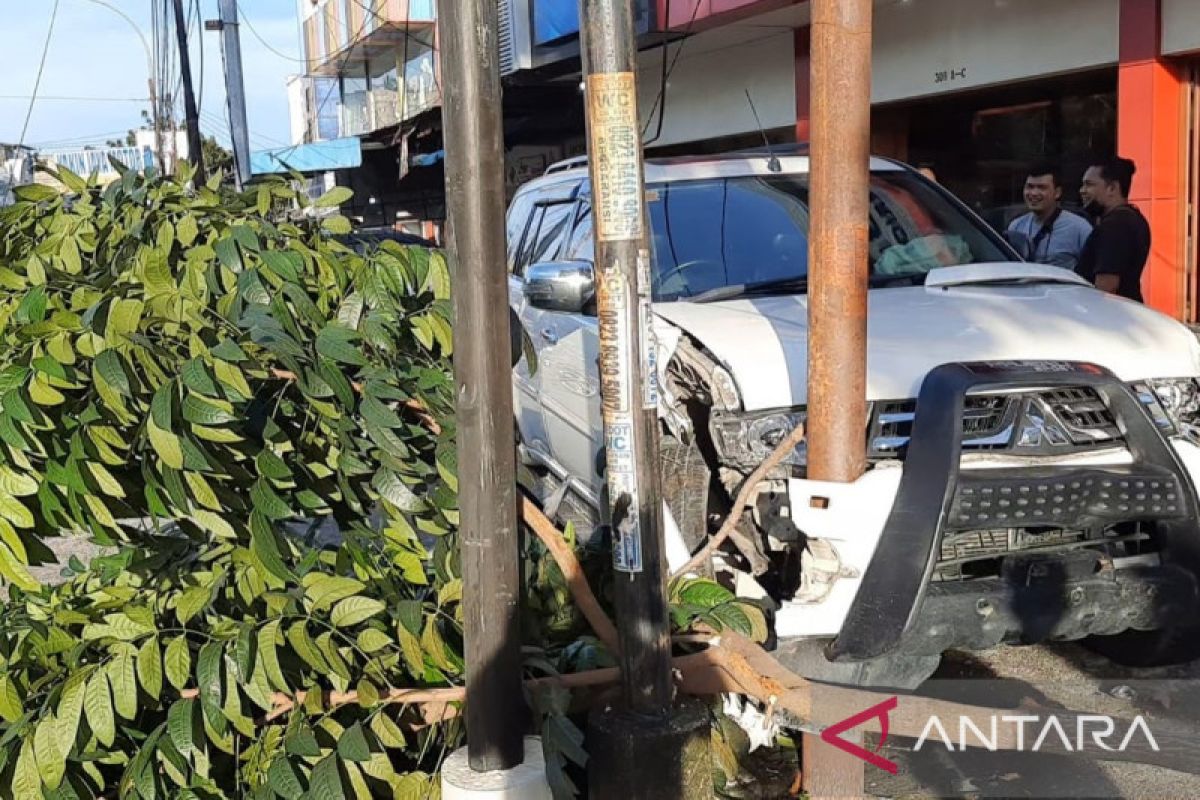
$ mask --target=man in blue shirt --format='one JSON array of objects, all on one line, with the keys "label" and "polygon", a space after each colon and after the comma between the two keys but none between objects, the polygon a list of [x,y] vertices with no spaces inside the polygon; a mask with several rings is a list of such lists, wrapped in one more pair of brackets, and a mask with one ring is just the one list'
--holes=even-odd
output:
[{"label": "man in blue shirt", "polygon": [[1029,171],[1024,188],[1024,199],[1029,211],[1016,219],[1008,226],[1009,240],[1016,244],[1022,256],[1029,261],[1056,266],[1071,270],[1075,269],[1084,246],[1092,232],[1092,225],[1082,217],[1061,208],[1062,188],[1057,169],[1050,165],[1036,165]]}]

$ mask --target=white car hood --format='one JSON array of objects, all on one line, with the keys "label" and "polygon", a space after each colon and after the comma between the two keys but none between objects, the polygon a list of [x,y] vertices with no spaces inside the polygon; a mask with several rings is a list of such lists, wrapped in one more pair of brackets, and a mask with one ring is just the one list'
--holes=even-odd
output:
[{"label": "white car hood", "polygon": [[[869,294],[868,333],[868,400],[915,398],[927,372],[947,362],[990,360],[1069,360],[1099,363],[1125,381],[1156,377],[1182,377],[1200,375],[1200,341],[1183,325],[1148,308],[1063,279],[1062,283],[1015,285],[973,285],[961,282],[962,274],[946,275],[951,285],[874,289]],[[804,405],[807,398],[807,296],[794,295],[743,299],[707,304],[680,302],[655,304],[656,314],[690,334],[722,362],[735,379],[746,411]],[[988,265],[981,273],[991,280],[1031,277],[1029,265]]]}]

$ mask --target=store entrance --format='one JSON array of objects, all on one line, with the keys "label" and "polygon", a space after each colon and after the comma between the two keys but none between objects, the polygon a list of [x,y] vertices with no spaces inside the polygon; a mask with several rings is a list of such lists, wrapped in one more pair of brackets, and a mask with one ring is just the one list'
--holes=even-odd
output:
[{"label": "store entrance", "polygon": [[1115,152],[1117,128],[1117,70],[1109,69],[1049,78],[874,108],[872,150],[934,171],[939,182],[971,206],[992,225],[1001,230],[1023,210],[1023,185],[1030,165],[1044,161],[1057,165],[1064,181],[1064,203],[1069,207],[1078,206],[1078,187],[1092,155]]}]

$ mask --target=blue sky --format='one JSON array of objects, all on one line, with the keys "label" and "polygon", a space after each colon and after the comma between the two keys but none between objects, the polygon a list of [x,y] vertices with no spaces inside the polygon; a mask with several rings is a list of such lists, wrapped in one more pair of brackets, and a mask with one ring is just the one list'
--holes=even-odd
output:
[{"label": "blue sky", "polygon": [[[25,142],[46,147],[102,144],[105,139],[122,137],[127,129],[140,126],[140,111],[149,105],[135,99],[148,97],[146,54],[138,35],[118,14],[88,0],[61,0],[40,89]],[[295,0],[240,0],[239,7],[243,22],[252,26],[270,46],[290,59],[270,51],[242,24],[241,35],[252,150],[289,143],[289,127],[285,82],[288,75],[303,72]],[[0,142],[17,142],[33,87],[54,0],[0,0]],[[194,81],[199,85],[200,36],[205,44],[201,130],[228,144],[219,34],[200,29],[191,38]],[[150,40],[152,0],[104,0],[129,15]],[[217,0],[199,0],[203,20],[217,18]],[[94,101],[52,99],[57,98],[108,98]]]}]

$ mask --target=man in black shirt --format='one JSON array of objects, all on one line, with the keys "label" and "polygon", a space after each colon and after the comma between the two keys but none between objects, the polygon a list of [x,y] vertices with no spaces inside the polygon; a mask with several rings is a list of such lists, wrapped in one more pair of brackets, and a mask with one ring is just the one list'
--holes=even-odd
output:
[{"label": "man in black shirt", "polygon": [[1141,277],[1151,248],[1151,233],[1149,225],[1138,209],[1129,204],[1128,199],[1136,166],[1132,160],[1121,158],[1112,158],[1095,163],[1085,173],[1081,189],[1081,196],[1087,212],[1099,221],[1082,249],[1076,272],[1096,285],[1101,290],[1141,302]]}]

